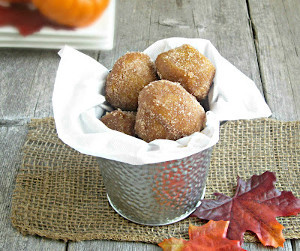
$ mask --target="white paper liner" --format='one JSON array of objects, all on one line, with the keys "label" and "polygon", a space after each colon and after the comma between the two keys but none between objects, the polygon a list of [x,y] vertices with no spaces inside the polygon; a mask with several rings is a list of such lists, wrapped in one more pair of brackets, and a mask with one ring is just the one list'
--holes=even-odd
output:
[{"label": "white paper liner", "polygon": [[56,126],[59,138],[68,145],[82,153],[136,165],[155,163],[183,158],[204,150],[216,144],[219,138],[219,121],[243,119],[250,119],[270,116],[271,112],[253,81],[246,76],[221,56],[213,45],[208,40],[200,39],[170,38],[155,42],[144,51],[154,61],[158,54],[186,43],[194,47],[211,60],[216,68],[214,83],[209,93],[209,105],[210,109],[207,113],[207,122],[204,130],[180,139],[176,141],[161,139],[148,143],[140,139],[107,128],[99,119],[109,107],[105,104],[104,88],[108,69],[93,59],[70,47],[66,46],[59,52],[61,59],[57,73],[53,95],[53,107]]}]

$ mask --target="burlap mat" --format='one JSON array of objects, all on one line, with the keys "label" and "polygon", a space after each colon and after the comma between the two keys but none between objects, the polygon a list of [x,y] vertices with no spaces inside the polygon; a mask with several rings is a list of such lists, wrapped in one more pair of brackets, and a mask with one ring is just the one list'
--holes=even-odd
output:
[{"label": "burlap mat", "polygon": [[[127,221],[114,212],[108,203],[98,167],[95,158],[81,154],[67,146],[58,139],[55,128],[54,120],[50,117],[45,119],[33,120],[29,125],[28,138],[23,149],[24,155],[21,168],[17,176],[15,189],[12,202],[12,222],[15,227],[24,234],[35,234],[55,239],[76,240],[105,239],[157,243],[171,236],[179,238],[188,238],[188,223],[199,225],[205,223],[195,218],[189,218],[180,222],[166,226],[156,227],[143,226]],[[280,122],[269,119],[259,119],[259,120],[226,122],[221,128],[220,141],[214,148],[207,185],[206,198],[213,198],[213,192],[220,192],[232,196],[234,192],[237,176],[247,179],[256,174],[260,174],[267,170],[275,172],[278,180],[277,188],[281,190],[291,190],[298,198],[300,194],[300,172],[299,168],[300,144],[300,122]],[[285,238],[300,238],[300,216],[292,217],[278,218],[279,222],[285,226],[284,233]],[[255,241],[254,235],[247,234],[244,241]]]}]

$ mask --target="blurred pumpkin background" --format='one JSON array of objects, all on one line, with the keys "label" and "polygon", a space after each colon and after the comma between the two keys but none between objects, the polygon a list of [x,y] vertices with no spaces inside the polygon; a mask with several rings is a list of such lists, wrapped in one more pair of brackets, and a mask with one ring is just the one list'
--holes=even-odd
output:
[{"label": "blurred pumpkin background", "polygon": [[99,18],[103,12],[107,7],[109,3],[109,0],[63,0],[65,1],[57,0],[1,0],[0,2],[5,3],[5,2],[11,4],[9,8],[17,8],[16,4],[33,4],[45,17],[54,22],[58,24],[74,27],[83,27],[89,25]]},{"label": "blurred pumpkin background", "polygon": [[[0,47],[7,45],[14,47],[49,48],[60,48],[64,43],[69,45],[84,44],[88,46],[73,46],[76,48],[99,49],[112,49],[113,43],[114,17],[114,0],[26,0],[0,0],[0,33],[4,34],[4,39]],[[51,46],[46,36],[54,37],[60,39],[61,43],[55,43]],[[48,43],[41,43],[34,45],[36,39],[40,42],[43,40]],[[43,39],[34,38],[36,33]],[[19,44],[15,43],[18,38]],[[109,11],[109,15],[104,13]],[[70,37],[74,37],[71,42]],[[79,37],[76,42],[76,36]],[[32,44],[28,43],[32,40]],[[61,32],[54,32],[59,30]],[[69,31],[75,31],[72,33]]]}]

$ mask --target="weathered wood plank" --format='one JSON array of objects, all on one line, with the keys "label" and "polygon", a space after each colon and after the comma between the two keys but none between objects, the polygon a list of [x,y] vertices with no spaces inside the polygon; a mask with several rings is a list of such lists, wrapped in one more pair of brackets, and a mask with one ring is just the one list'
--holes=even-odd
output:
[{"label": "weathered wood plank", "polygon": [[75,242],[70,242],[68,246],[68,251],[84,251],[95,250],[120,251],[118,250],[127,251],[158,251],[162,250],[159,246],[155,245],[141,243],[131,242],[127,242],[107,241],[83,241],[85,242],[81,242],[73,243]]},{"label": "weathered wood plank", "polygon": [[151,17],[153,8],[152,9],[153,1],[151,0],[146,0],[142,1],[134,0],[129,1],[125,0],[118,0],[116,6],[116,18],[117,16],[115,27],[115,40],[114,49],[111,51],[106,51],[100,52],[100,55],[98,59],[99,62],[108,68],[112,68],[113,65],[118,58],[122,55],[129,51],[142,51],[150,45],[149,38],[149,30]]},{"label": "weathered wood plank", "polygon": [[188,37],[192,38],[194,37],[198,37],[197,29],[196,29],[194,21],[193,10],[195,7],[195,1],[162,1],[154,0],[152,6],[151,19],[145,22],[149,21],[149,31],[148,38],[151,44],[152,43],[160,39],[171,37]]},{"label": "weathered wood plank", "polygon": [[[245,243],[243,246],[243,248],[249,251],[271,251],[276,249],[270,247],[266,247],[259,243]],[[279,247],[275,250],[282,251],[293,251],[291,240],[286,240],[286,241],[283,248],[281,247]]]},{"label": "weathered wood plank", "polygon": [[266,98],[275,118],[285,120],[300,120],[300,66],[300,59],[299,55],[300,47],[300,31],[299,24],[300,2],[297,0],[290,0],[286,1],[280,0],[269,0],[265,1],[253,0],[249,0],[249,6],[251,18],[255,35],[255,39],[263,84]]},{"label": "weathered wood plank", "polygon": [[293,247],[293,251],[299,251],[300,249],[300,240],[292,240]]},{"label": "weathered wood plank", "polygon": [[[0,51],[0,91],[0,108],[1,106],[0,120],[1,124],[14,123],[19,120],[28,120],[28,118],[39,117],[46,117],[52,115],[52,104],[51,100],[56,73],[60,59],[57,54],[58,50],[50,50],[46,51],[38,50],[2,49]],[[84,52],[96,59],[98,55],[98,52]]]},{"label": "weathered wood plank", "polygon": [[[0,74],[0,85],[1,91],[0,95],[1,119],[5,119],[12,120],[27,117],[33,113],[29,114],[25,106],[22,106],[23,101],[24,102],[31,104],[35,98],[35,93],[32,87],[32,82],[34,78],[34,74],[36,70],[36,67],[40,61],[41,53],[40,51],[30,50],[25,51],[21,50],[14,50],[10,49],[8,50],[0,49],[0,59],[1,57],[0,66],[1,69]],[[19,111],[22,109],[24,111]],[[20,114],[20,116],[16,115]]]},{"label": "weathered wood plank", "polygon": [[11,203],[12,195],[15,184],[15,177],[19,168],[21,160],[21,147],[23,146],[27,132],[26,126],[12,126],[8,127],[0,127],[0,157],[1,161],[0,174],[0,244],[0,250],[65,250],[66,243],[48,240],[32,236],[24,236],[14,229],[10,221]]}]

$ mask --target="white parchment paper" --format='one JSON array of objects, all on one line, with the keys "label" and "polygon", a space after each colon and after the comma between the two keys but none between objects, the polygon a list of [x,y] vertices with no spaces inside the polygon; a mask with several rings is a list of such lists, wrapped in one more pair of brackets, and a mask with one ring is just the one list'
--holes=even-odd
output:
[{"label": "white parchment paper", "polygon": [[193,46],[210,59],[217,69],[213,85],[209,93],[209,103],[210,109],[207,113],[207,122],[204,130],[180,139],[176,141],[160,139],[148,143],[140,139],[107,128],[99,119],[109,108],[105,103],[104,89],[108,69],[90,57],[66,45],[59,53],[61,59],[56,77],[52,101],[56,126],[59,138],[68,145],[82,153],[136,165],[155,163],[183,158],[213,146],[219,139],[219,121],[243,119],[250,119],[270,116],[271,112],[253,81],[246,76],[220,55],[210,41],[202,39],[168,38],[154,43],[144,51],[154,61],[158,54],[186,43]]}]

